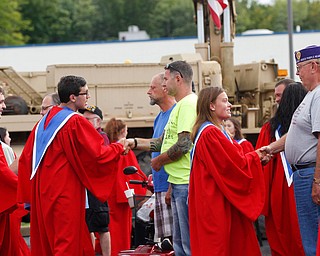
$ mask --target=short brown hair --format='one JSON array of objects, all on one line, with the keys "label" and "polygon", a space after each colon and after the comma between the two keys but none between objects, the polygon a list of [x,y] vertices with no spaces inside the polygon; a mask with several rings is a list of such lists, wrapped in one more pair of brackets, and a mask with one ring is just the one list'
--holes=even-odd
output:
[{"label": "short brown hair", "polygon": [[291,79],[287,78],[286,78],[284,79],[283,79],[279,81],[275,84],[275,88],[282,84],[284,84],[286,88],[290,83],[294,83],[295,81]]}]

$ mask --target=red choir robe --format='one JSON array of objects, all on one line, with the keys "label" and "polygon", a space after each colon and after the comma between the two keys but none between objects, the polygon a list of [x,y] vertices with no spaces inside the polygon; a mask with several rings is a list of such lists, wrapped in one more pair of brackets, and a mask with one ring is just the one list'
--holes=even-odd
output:
[{"label": "red choir robe", "polygon": [[[146,189],[141,186],[142,185],[129,184],[129,180],[147,180],[146,176],[141,170],[135,155],[133,151],[131,151],[126,155],[121,157],[118,163],[117,179],[114,185],[112,193],[108,201],[109,207],[109,211],[110,219],[109,228],[111,239],[111,256],[117,256],[121,250],[126,250],[130,249],[131,243],[132,219],[132,211],[129,206],[128,201],[125,195],[124,191],[128,189],[126,183],[128,183],[129,187],[134,190],[135,195],[146,195]],[[138,174],[126,175],[123,173],[123,169],[128,166],[134,166],[138,168],[138,173],[144,177],[142,179]]]},{"label": "red choir robe", "polygon": [[17,183],[18,179],[17,175],[12,172],[8,166],[8,165],[1,146],[0,147],[0,184],[1,182],[0,192],[0,255],[21,256],[26,256],[30,255],[30,251],[20,232],[21,220],[22,216],[28,213],[24,210],[23,205],[18,205],[16,201],[17,191]]},{"label": "red choir robe", "polygon": [[[265,217],[266,234],[271,249],[272,255],[280,255],[284,256],[288,255],[293,256],[301,256],[305,255],[304,252],[301,239],[295,202],[293,186],[288,187],[280,155],[279,153],[274,155],[268,164],[263,167],[266,190],[266,194],[265,205],[262,213]],[[262,127],[257,141],[256,148],[268,145],[272,142],[270,132],[270,123],[268,122]]]},{"label": "red choir robe", "polygon": [[196,145],[192,164],[189,187],[189,210],[190,242],[191,252],[192,256],[201,256],[205,255],[218,256],[227,256],[240,255],[251,256],[261,255],[259,245],[253,225],[253,221],[260,215],[264,202],[265,193],[262,169],[259,157],[256,152],[251,152],[244,155],[241,146],[236,143],[232,144],[226,136],[215,126],[208,126],[202,133]]},{"label": "red choir robe", "polygon": [[[28,246],[21,234],[21,223],[22,217],[26,215],[28,211],[24,209],[24,204],[18,204],[18,208],[11,214],[10,215],[10,221],[11,237],[14,248],[16,248],[16,252],[9,255],[24,256],[28,256],[31,254]],[[2,255],[1,252],[0,255]]]},{"label": "red choir robe", "polygon": [[252,144],[248,140],[244,139],[241,140],[237,143],[240,145],[241,145],[244,154],[254,151],[254,148]]},{"label": "red choir robe", "polygon": [[[27,141],[19,161],[18,198],[20,202],[31,202],[31,226],[30,230],[31,254],[35,256],[44,255],[48,256],[53,255],[95,255],[85,220],[85,188],[89,189],[99,200],[106,201],[109,196],[117,174],[116,164],[123,150],[123,146],[119,144],[104,145],[103,139],[90,123],[80,115],[74,114],[59,131],[48,148],[38,168],[37,172],[30,182],[35,131],[34,127]],[[45,127],[62,108],[53,107],[46,119]]]}]

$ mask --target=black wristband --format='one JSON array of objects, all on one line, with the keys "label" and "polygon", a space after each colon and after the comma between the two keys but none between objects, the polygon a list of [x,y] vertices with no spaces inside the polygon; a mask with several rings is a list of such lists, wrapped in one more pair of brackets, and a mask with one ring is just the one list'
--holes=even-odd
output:
[{"label": "black wristband", "polygon": [[138,139],[134,138],[134,148],[138,147],[137,146],[137,140]]}]

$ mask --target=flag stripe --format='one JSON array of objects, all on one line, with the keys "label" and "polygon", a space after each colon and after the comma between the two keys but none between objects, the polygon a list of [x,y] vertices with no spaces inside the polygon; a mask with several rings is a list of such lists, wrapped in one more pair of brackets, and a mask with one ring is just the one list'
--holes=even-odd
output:
[{"label": "flag stripe", "polygon": [[220,16],[223,12],[223,11],[228,5],[228,1],[226,0],[208,0],[208,4],[211,15],[214,22],[218,29],[222,28],[221,27]]}]

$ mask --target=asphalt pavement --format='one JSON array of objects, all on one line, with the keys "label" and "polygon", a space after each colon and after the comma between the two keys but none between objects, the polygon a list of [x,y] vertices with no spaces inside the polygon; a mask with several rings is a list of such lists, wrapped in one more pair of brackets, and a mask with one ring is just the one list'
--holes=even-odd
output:
[{"label": "asphalt pavement", "polygon": [[[260,248],[262,256],[271,256],[271,253],[269,245],[267,240],[262,240],[262,246]],[[26,241],[29,246],[30,246],[30,239],[28,231],[30,230],[27,230],[26,233],[23,233],[25,241]]]},{"label": "asphalt pavement", "polygon": [[269,245],[267,240],[262,240],[262,244],[264,244],[260,247],[262,256],[271,256],[271,253]]}]

